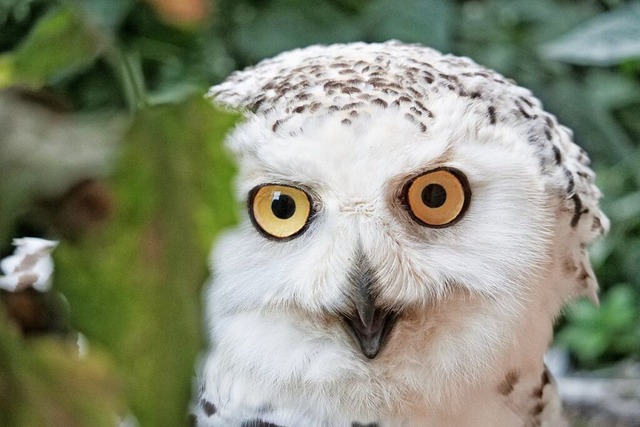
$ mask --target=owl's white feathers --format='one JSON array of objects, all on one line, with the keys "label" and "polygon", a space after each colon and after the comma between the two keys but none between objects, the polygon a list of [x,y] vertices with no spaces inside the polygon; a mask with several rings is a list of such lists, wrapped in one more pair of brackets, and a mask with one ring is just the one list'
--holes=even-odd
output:
[{"label": "owl's white feathers", "polygon": [[[198,424],[216,426],[365,426],[563,426],[557,396],[541,360],[551,339],[553,320],[565,302],[581,294],[595,298],[596,286],[584,246],[608,227],[597,205],[599,196],[585,155],[571,140],[571,133],[546,112],[529,92],[464,58],[443,55],[429,48],[392,43],[316,46],[287,53],[235,74],[210,92],[215,101],[246,112],[246,119],[227,141],[239,161],[238,198],[243,201],[254,187],[273,183],[303,187],[311,197],[314,213],[307,229],[293,240],[281,241],[264,238],[247,219],[219,240],[212,258],[214,274],[207,296],[207,312],[212,348],[203,365],[197,411]],[[471,202],[463,217],[450,227],[430,228],[415,222],[401,202],[403,185],[415,175],[443,166],[464,172],[471,190]],[[378,356],[365,358],[344,326],[343,315],[353,310],[355,288],[350,278],[359,259],[365,259],[375,277],[371,290],[377,306],[399,315]]]}]

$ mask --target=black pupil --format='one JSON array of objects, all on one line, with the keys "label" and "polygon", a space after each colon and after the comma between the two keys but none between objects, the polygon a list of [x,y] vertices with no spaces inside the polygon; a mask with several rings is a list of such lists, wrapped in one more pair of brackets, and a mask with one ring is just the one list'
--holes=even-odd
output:
[{"label": "black pupil", "polygon": [[294,215],[296,207],[295,202],[292,197],[285,194],[275,194],[271,204],[271,209],[273,213],[277,218],[282,219],[286,219],[290,218]]},{"label": "black pupil", "polygon": [[447,195],[445,189],[441,185],[437,184],[429,184],[422,190],[421,197],[424,204],[430,208],[436,208],[441,207],[445,203]]}]

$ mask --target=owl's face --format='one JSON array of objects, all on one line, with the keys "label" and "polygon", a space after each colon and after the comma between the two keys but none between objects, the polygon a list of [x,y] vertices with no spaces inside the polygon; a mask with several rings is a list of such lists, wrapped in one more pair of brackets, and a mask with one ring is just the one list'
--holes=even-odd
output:
[{"label": "owl's face", "polygon": [[[428,387],[436,400],[446,384],[481,382],[494,366],[519,351],[547,346],[554,316],[568,298],[595,290],[582,242],[601,231],[593,227],[606,221],[593,206],[590,213],[581,212],[590,203],[585,200],[593,174],[580,164],[570,137],[528,92],[487,72],[463,79],[464,73],[484,71],[468,60],[455,62],[425,49],[430,75],[416,82],[394,72],[384,78],[400,87],[382,85],[380,75],[368,76],[364,67],[398,61],[378,52],[339,56],[333,63],[321,58],[322,70],[305,85],[301,78],[317,63],[295,63],[296,55],[233,79],[213,94],[223,101],[252,109],[228,141],[239,162],[238,197],[245,205],[242,223],[219,241],[214,258],[215,278],[208,297],[214,342],[250,353],[257,350],[292,362],[280,371],[272,366],[263,373],[266,382],[299,376],[304,382],[381,381],[391,387],[390,375],[406,389]],[[347,73],[332,72],[341,62],[358,71],[358,80]],[[246,369],[260,369],[260,364],[247,356]],[[455,73],[457,89],[446,86]],[[573,178],[579,171],[588,178]]]}]

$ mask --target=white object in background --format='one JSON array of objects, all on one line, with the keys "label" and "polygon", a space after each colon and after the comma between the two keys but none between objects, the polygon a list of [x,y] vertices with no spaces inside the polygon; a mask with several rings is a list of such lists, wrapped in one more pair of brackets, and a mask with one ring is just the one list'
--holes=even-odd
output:
[{"label": "white object in background", "polygon": [[36,290],[43,292],[47,291],[51,285],[51,278],[54,266],[51,256],[52,251],[58,244],[58,242],[39,238],[27,237],[14,239],[13,244],[16,248],[14,254],[1,260],[0,263],[0,269],[4,275],[0,276],[0,289],[4,289],[12,292],[19,291],[32,286]]}]

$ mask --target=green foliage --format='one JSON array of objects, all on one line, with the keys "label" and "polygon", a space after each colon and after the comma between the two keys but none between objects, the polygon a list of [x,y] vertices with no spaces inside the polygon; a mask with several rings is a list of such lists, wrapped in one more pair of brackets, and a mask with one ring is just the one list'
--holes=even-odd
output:
[{"label": "green foliage", "polygon": [[62,342],[51,339],[43,339],[32,342],[24,342],[13,325],[0,312],[0,425],[7,426],[34,427],[49,425],[75,427],[87,425],[87,420],[91,420],[91,426],[113,426],[115,415],[124,409],[123,402],[119,395],[119,386],[111,366],[103,356],[95,353],[83,360],[79,360],[76,347],[71,342]]},{"label": "green foliage", "polygon": [[20,85],[36,89],[41,87],[48,82],[53,82],[65,75],[76,73],[89,66],[100,51],[100,41],[86,29],[82,21],[78,19],[73,10],[66,8],[60,8],[52,11],[38,22],[29,35],[13,52],[0,56],[0,88],[4,85]]},{"label": "green foliage", "polygon": [[636,1],[623,6],[613,11],[598,15],[581,25],[558,40],[554,41],[543,47],[544,54],[550,58],[581,65],[594,65],[598,66],[617,65],[627,60],[640,58],[640,2]]},{"label": "green foliage", "polygon": [[56,254],[59,289],[70,302],[73,325],[85,333],[91,342],[97,344],[116,361],[125,382],[127,401],[142,425],[175,426],[184,422],[191,389],[195,357],[201,346],[200,325],[200,288],[207,275],[206,260],[209,247],[217,231],[234,222],[229,182],[234,171],[219,144],[224,134],[235,121],[235,117],[215,110],[201,96],[181,103],[148,107],[137,112],[127,136],[114,178],[118,209],[117,216],[106,229],[87,237],[80,242],[62,244]]},{"label": "green foliage", "polygon": [[557,342],[575,350],[574,354],[583,365],[589,367],[596,367],[603,358],[611,360],[626,355],[640,353],[640,314],[638,310],[638,294],[633,287],[626,284],[622,284],[614,287],[607,293],[599,308],[584,300],[578,302],[569,309],[566,314],[569,324],[557,334]]}]

